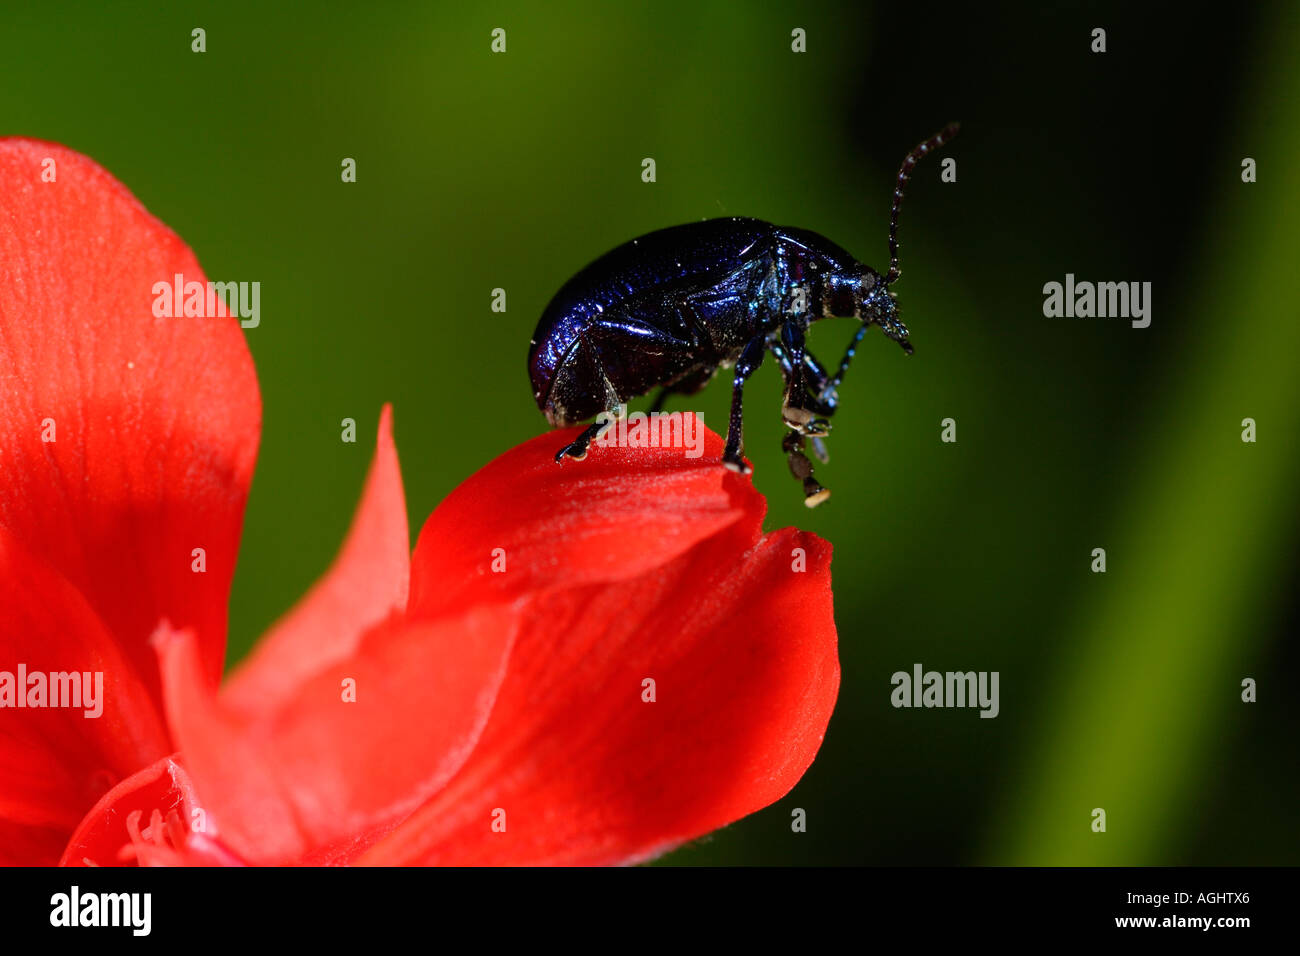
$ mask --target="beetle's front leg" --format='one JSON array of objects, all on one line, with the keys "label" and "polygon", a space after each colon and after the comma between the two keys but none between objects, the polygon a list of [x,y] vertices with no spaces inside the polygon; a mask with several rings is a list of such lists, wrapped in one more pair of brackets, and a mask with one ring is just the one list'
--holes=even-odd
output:
[{"label": "beetle's front leg", "polygon": [[782,412],[784,421],[788,427],[802,435],[810,437],[822,437],[830,433],[830,423],[827,418],[818,416],[814,410],[818,402],[810,401],[805,381],[805,320],[801,317],[793,317],[782,325],[780,333],[781,344],[787,352],[790,369]]},{"label": "beetle's front leg", "polygon": [[[804,346],[803,326],[791,323],[789,328],[782,328],[779,340],[768,344],[781,363],[787,386],[783,417],[790,429],[782,443],[792,475],[802,482],[807,507],[816,507],[831,495],[815,478],[812,463],[804,452],[806,437],[811,438],[815,454],[824,462],[828,459],[821,436],[815,432],[806,430],[808,425],[830,427],[827,420],[814,418],[812,408],[828,416],[834,411],[835,405],[823,402],[822,395],[827,379],[826,371]],[[810,398],[807,392],[806,378],[810,378],[817,395]]]},{"label": "beetle's front leg", "polygon": [[749,341],[743,349],[735,365],[732,402],[726,443],[722,463],[731,470],[744,474],[751,470],[741,457],[743,427],[742,420],[742,402],[744,383],[762,363],[765,352],[765,335],[760,334]]},{"label": "beetle's front leg", "polygon": [[[787,454],[791,474],[802,482],[805,495],[805,505],[810,508],[815,507],[830,497],[830,491],[822,486],[814,477],[812,463],[803,452],[805,437],[796,431],[790,431],[782,442],[783,449]],[[813,442],[820,441],[814,437]]]},{"label": "beetle's front leg", "polygon": [[[817,396],[808,402],[815,413],[828,418],[836,411],[836,401],[833,394],[828,397],[823,397],[830,375],[810,350],[805,349],[803,366],[806,379],[805,386],[810,385]],[[783,377],[788,389],[791,384],[791,378],[794,373],[789,354],[782,344],[778,334],[768,340],[768,347],[779,362]],[[823,464],[830,460],[822,437],[812,437],[811,441],[814,453]]]}]

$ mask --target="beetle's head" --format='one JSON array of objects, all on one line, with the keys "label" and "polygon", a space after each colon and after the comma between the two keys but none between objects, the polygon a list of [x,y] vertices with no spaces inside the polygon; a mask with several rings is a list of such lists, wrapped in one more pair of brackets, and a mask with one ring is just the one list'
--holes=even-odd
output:
[{"label": "beetle's head", "polygon": [[901,319],[896,301],[885,279],[868,266],[856,264],[851,268],[829,273],[823,276],[820,287],[822,315],[846,317],[850,315],[859,318],[865,325],[878,324],[887,336],[897,342],[910,354],[913,350],[908,340],[909,331]]},{"label": "beetle's head", "polygon": [[885,335],[899,344],[907,354],[911,354],[913,349],[908,339],[909,331],[902,319],[894,294],[886,285],[880,283],[864,300],[861,316],[864,322],[869,323],[873,322],[880,326]]},{"label": "beetle's head", "polygon": [[864,272],[859,281],[859,296],[855,314],[866,324],[874,323],[880,327],[886,336],[899,343],[906,353],[911,354],[913,350],[908,340],[909,332],[903,321],[895,298],[887,283],[873,270],[864,266]]}]

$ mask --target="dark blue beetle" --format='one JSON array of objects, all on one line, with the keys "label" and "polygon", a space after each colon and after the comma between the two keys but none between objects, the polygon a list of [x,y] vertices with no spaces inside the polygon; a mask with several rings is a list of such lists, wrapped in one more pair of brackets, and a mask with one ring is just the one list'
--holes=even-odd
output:
[{"label": "dark blue beetle", "polygon": [[[890,286],[899,277],[897,225],[905,185],[917,160],[955,136],[957,125],[952,124],[908,153],[897,176],[889,229],[890,269],[885,278],[818,233],[745,218],[716,219],[658,230],[613,249],[577,274],[560,289],[543,313],[531,343],[529,369],[535,399],[554,427],[573,425],[602,412],[613,413],[630,398],[663,387],[652,408],[658,411],[669,393],[694,394],[722,367],[734,366],[733,395],[723,464],[742,472],[742,394],[744,384],[770,350],[779,362],[786,385],[782,419],[791,430],[783,443],[793,475],[803,481],[806,504],[813,507],[830,495],[814,478],[812,464],[802,450],[809,437],[820,460],[828,460],[821,438],[828,434],[839,385],[866,330],[874,323],[910,354],[912,350]],[[853,316],[862,321],[837,370],[832,374],[805,348],[805,332],[812,320]],[[557,453],[556,460],[585,458],[589,444],[608,423],[597,422]]]}]

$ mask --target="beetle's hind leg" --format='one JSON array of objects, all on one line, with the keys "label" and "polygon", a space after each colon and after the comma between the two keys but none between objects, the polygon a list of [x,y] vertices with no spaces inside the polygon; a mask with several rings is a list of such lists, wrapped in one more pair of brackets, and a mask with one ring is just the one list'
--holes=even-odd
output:
[{"label": "beetle's hind leg", "polygon": [[611,392],[606,401],[613,403],[604,411],[598,414],[595,421],[590,425],[573,441],[562,447],[555,455],[555,460],[558,464],[567,458],[577,461],[585,460],[591,442],[598,439],[606,430],[612,427],[625,415],[626,406],[617,402],[617,395]]},{"label": "beetle's hind leg", "polygon": [[587,428],[573,441],[562,447],[554,456],[557,463],[562,462],[566,457],[578,461],[584,460],[587,456],[589,443],[612,424],[612,420],[599,420]]}]

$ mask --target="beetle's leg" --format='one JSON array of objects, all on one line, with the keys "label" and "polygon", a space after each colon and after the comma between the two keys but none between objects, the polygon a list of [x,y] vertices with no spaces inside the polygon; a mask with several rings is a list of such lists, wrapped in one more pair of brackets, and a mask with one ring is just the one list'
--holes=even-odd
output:
[{"label": "beetle's leg", "polygon": [[[823,386],[821,396],[823,400],[828,400],[833,403],[837,401],[837,389],[844,377],[850,364],[855,356],[857,348],[870,326],[870,322],[863,322],[857,330],[846,350],[844,355],[833,378]],[[911,355],[911,348],[908,344],[906,351]]]},{"label": "beetle's leg", "polygon": [[802,319],[792,318],[781,327],[781,343],[788,352],[790,370],[782,413],[787,426],[805,436],[820,437],[829,433],[830,423],[826,417],[818,416],[816,406],[821,403],[810,400],[805,382],[805,347],[804,324]]},{"label": "beetle's leg", "polygon": [[672,390],[668,387],[664,387],[659,392],[649,409],[649,414],[655,414],[661,412],[666,403],[667,398]]},{"label": "beetle's leg", "polygon": [[[804,356],[804,373],[809,379],[814,390],[820,395],[829,378],[829,374],[812,353],[805,349]],[[787,349],[776,339],[769,341],[768,346],[778,360],[788,389],[793,371]],[[816,413],[829,418],[837,408],[835,399],[827,400],[809,397],[809,404]],[[810,439],[814,453],[821,462],[825,463],[830,460],[825,443],[821,437],[814,436]]]},{"label": "beetle's leg", "polygon": [[[787,383],[783,417],[790,428],[782,443],[792,475],[802,482],[807,507],[816,507],[831,495],[813,476],[813,464],[803,452],[806,438],[810,437],[816,454],[824,463],[828,458],[820,435],[808,432],[803,425],[822,423],[829,429],[829,421],[813,418],[810,408],[825,409],[820,396],[827,378],[825,370],[805,347],[802,327],[792,322],[782,329],[781,341],[773,341],[770,346],[781,362]],[[812,399],[807,393],[805,378],[810,378],[819,395]],[[835,409],[832,404],[825,412],[829,415]]]},{"label": "beetle's leg", "polygon": [[[819,484],[813,475],[813,465],[803,452],[805,437],[797,431],[790,431],[783,440],[782,447],[787,454],[790,471],[798,479],[802,481],[806,506],[810,508],[815,507],[830,497],[830,491]],[[814,437],[813,442],[820,441]]]},{"label": "beetle's leg", "polygon": [[[816,398],[810,401],[810,405],[817,414],[827,418],[833,415],[837,407],[837,399],[833,392],[828,396],[824,395],[829,375],[827,371],[810,351],[805,348],[804,357],[805,374],[810,376],[816,393]],[[830,460],[823,437],[811,436],[811,444],[815,455],[823,464]]]},{"label": "beetle's leg", "polygon": [[745,382],[761,364],[765,353],[765,335],[759,335],[750,340],[743,349],[735,365],[732,402],[726,444],[723,456],[723,464],[732,470],[744,474],[751,470],[741,458],[742,436],[742,396]]},{"label": "beetle's leg", "polygon": [[562,461],[567,457],[578,461],[585,460],[590,442],[599,436],[602,432],[613,424],[615,420],[612,416],[603,416],[585,430],[572,442],[562,447],[554,456],[557,463]]},{"label": "beetle's leg", "polygon": [[806,384],[810,386],[814,396],[811,400],[810,404],[818,413],[828,417],[834,414],[837,403],[833,396],[829,400],[822,396],[830,377],[829,373],[816,357],[809,350],[805,349],[804,356],[804,372]]},{"label": "beetle's leg", "polygon": [[[838,405],[833,396],[828,400],[822,398],[821,394],[830,379],[830,374],[810,350],[805,349],[803,365],[806,389],[805,396],[808,407],[819,415],[829,417],[833,415]],[[767,346],[779,362],[783,376],[788,388],[793,370],[789,353],[785,346],[777,339],[770,339]]]}]

